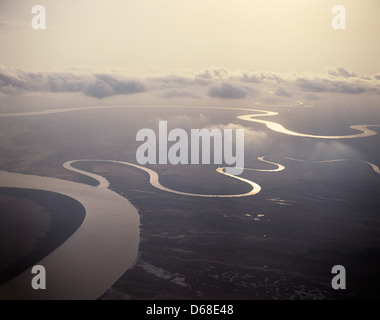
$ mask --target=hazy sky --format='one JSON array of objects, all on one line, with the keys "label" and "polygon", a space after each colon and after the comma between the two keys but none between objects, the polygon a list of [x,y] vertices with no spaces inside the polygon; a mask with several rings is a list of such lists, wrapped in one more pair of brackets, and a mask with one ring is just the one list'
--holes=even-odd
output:
[{"label": "hazy sky", "polygon": [[[253,70],[283,72],[321,71],[329,67],[339,66],[365,74],[375,74],[380,72],[380,0],[374,0],[233,0],[64,0],[34,1],[26,0],[0,0],[0,64],[13,67],[51,71],[74,67],[81,68],[135,70],[173,69],[201,69],[213,67],[222,67],[234,70]],[[32,6],[37,4],[44,5],[47,11],[47,30],[32,30]],[[347,30],[332,30],[332,7],[338,4],[344,5],[347,12]]]}]

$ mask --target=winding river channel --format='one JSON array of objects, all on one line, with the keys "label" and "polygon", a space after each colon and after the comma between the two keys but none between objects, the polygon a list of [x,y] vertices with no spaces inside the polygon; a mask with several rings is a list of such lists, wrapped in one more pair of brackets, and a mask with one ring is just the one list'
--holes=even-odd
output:
[{"label": "winding river channel", "polygon": [[[47,290],[33,290],[30,285],[31,281],[31,268],[6,283],[0,287],[0,298],[15,299],[93,299],[99,297],[108,288],[121,277],[123,273],[133,265],[137,256],[139,244],[139,230],[140,222],[138,213],[135,207],[125,198],[107,188],[109,183],[102,177],[88,173],[100,183],[96,187],[60,179],[0,171],[0,187],[34,189],[54,192],[68,196],[80,202],[86,210],[86,216],[82,224],[71,237],[54,251],[38,263],[46,268],[47,276]],[[53,269],[55,276],[49,277]]]},{"label": "winding river channel", "polygon": [[[98,186],[92,186],[56,178],[0,171],[0,187],[33,189],[53,192],[68,196],[80,202],[86,210],[86,218],[80,227],[68,240],[39,262],[46,268],[48,274],[53,269],[56,276],[47,279],[47,290],[34,291],[31,287],[31,268],[6,283],[0,287],[0,298],[15,299],[91,299],[98,298],[120,278],[122,274],[133,266],[137,257],[140,238],[140,222],[139,215],[135,207],[124,197],[109,189],[109,182],[102,176],[72,167],[75,162],[105,162],[119,164],[139,169],[149,174],[151,185],[159,190],[183,196],[218,198],[228,198],[252,196],[260,192],[261,187],[253,181],[226,173],[224,168],[218,168],[216,172],[250,185],[251,190],[245,193],[224,195],[187,193],[165,187],[160,183],[158,174],[151,169],[132,163],[113,160],[92,159],[71,160],[63,164],[66,169],[92,178],[98,181]],[[268,129],[287,135],[319,139],[350,139],[374,136],[377,132],[367,128],[377,125],[354,125],[350,127],[359,132],[344,136],[321,136],[298,133],[285,128],[279,123],[258,119],[258,117],[278,115],[277,112],[249,109],[234,108],[190,107],[188,109],[218,109],[255,112],[247,115],[238,116],[238,119],[266,125]],[[99,109],[120,108],[132,108],[121,106],[106,106],[102,107],[73,108],[20,113],[0,114],[0,118],[33,116]],[[265,156],[257,159],[264,163],[273,165],[275,169],[258,169],[244,168],[244,170],[251,170],[263,172],[276,172],[285,170],[285,165],[270,161]],[[320,163],[331,162],[354,161],[364,164],[369,165],[376,174],[380,174],[379,166],[365,161],[342,159],[325,161],[311,161]],[[304,160],[284,157],[270,157],[299,161]]]}]

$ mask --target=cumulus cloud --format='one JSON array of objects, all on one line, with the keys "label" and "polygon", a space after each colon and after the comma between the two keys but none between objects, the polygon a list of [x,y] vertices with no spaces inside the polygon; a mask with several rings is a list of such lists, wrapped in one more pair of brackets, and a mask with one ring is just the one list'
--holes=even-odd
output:
[{"label": "cumulus cloud", "polygon": [[360,75],[341,67],[333,69],[329,69],[326,75],[299,76],[294,79],[296,86],[305,92],[323,93],[328,92],[346,94],[356,94],[369,93],[380,94],[378,79],[376,75],[372,77],[367,75]]},{"label": "cumulus cloud", "polygon": [[242,82],[253,83],[260,83],[262,80],[262,76],[253,74],[254,75],[250,75],[246,73],[244,73],[240,79]]},{"label": "cumulus cloud", "polygon": [[361,80],[351,82],[345,81],[332,81],[331,79],[321,78],[316,78],[310,79],[300,78],[296,80],[297,86],[303,91],[308,92],[321,93],[328,92],[348,94],[360,94],[366,92],[370,92],[379,93],[378,88],[373,84],[367,81]]},{"label": "cumulus cloud", "polygon": [[277,96],[289,97],[292,95],[289,92],[282,87],[278,87],[275,93],[273,93]]},{"label": "cumulus cloud", "polygon": [[7,94],[11,90],[21,92],[25,91],[40,92],[50,92],[54,93],[63,92],[81,92],[89,97],[102,98],[115,95],[126,94],[130,94],[147,91],[145,87],[139,80],[121,79],[106,74],[84,75],[80,75],[68,73],[25,72],[21,70],[7,68],[0,66],[0,91]]},{"label": "cumulus cloud", "polygon": [[246,97],[248,92],[247,88],[243,88],[236,85],[233,85],[225,82],[220,84],[211,86],[208,91],[208,96],[213,97],[224,99],[242,99]]},{"label": "cumulus cloud", "polygon": [[163,91],[160,95],[161,97],[166,98],[179,98],[183,97],[188,98],[194,98],[192,99],[200,98],[200,97],[189,90],[173,88],[174,89],[170,89]]},{"label": "cumulus cloud", "polygon": [[279,97],[302,97],[312,94],[315,99],[326,93],[352,94],[356,95],[364,93],[380,94],[380,75],[360,75],[341,67],[329,69],[326,74],[283,74],[271,72],[239,71],[232,71],[222,68],[211,69],[183,74],[174,74],[158,77],[136,78],[119,76],[114,73],[94,73],[82,70],[80,74],[74,70],[67,72],[33,72],[7,67],[0,65],[0,93],[7,95],[17,95],[26,92],[75,93],[81,93],[86,96],[100,99],[120,95],[128,95],[140,93],[146,93],[166,99],[175,98],[201,98],[206,96],[221,99],[246,99],[255,97],[260,93],[270,92]]},{"label": "cumulus cloud", "polygon": [[228,77],[229,77],[229,72],[227,69],[223,68],[217,68],[215,69],[206,69],[200,72],[199,72],[197,76],[200,78],[209,79],[213,79],[218,78],[222,79]]},{"label": "cumulus cloud", "polygon": [[354,72],[351,72],[342,67],[336,67],[338,68],[328,70],[328,74],[335,77],[342,77],[346,78],[355,77],[359,76]]},{"label": "cumulus cloud", "polygon": [[145,86],[141,82],[134,80],[122,79],[118,79],[112,76],[104,74],[97,74],[92,82],[86,85],[82,90],[83,93],[89,96],[98,98],[102,98],[115,95],[125,95],[142,92],[146,91]]},{"label": "cumulus cloud", "polygon": [[153,78],[149,78],[144,81],[146,85],[150,91],[159,93],[160,96],[169,98],[176,97],[192,97],[194,98],[199,96],[195,92],[199,90],[200,88],[208,86],[212,81],[207,79],[196,77],[189,77],[174,75],[170,75],[166,76]]},{"label": "cumulus cloud", "polygon": [[292,95],[288,89],[294,94],[298,91],[310,93],[328,93],[355,94],[369,93],[380,94],[379,83],[380,75],[368,76],[370,75],[360,75],[355,72],[346,69],[342,67],[336,67],[328,70],[326,74],[282,74],[271,72],[245,72],[237,79],[244,83],[254,84],[258,86],[262,85],[267,87],[271,86],[275,95],[287,97]]},{"label": "cumulus cloud", "polygon": [[166,76],[165,76],[153,78],[148,79],[151,83],[152,86],[157,89],[179,88],[187,87],[191,85],[194,85],[194,79],[193,79],[189,77],[174,75],[168,75]]}]

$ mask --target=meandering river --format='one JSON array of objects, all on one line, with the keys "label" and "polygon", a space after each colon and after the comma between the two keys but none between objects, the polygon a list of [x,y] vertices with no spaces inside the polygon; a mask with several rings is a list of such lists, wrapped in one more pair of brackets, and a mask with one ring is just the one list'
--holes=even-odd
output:
[{"label": "meandering river", "polygon": [[[253,181],[226,173],[224,168],[218,168],[217,172],[247,184],[251,187],[251,191],[241,194],[232,194],[228,195],[187,193],[165,187],[160,183],[158,174],[150,169],[136,164],[113,160],[91,159],[72,160],[62,164],[65,168],[74,172],[88,176],[98,181],[98,186],[92,186],[60,179],[0,171],[0,187],[35,189],[59,193],[77,200],[83,205],[86,211],[86,217],[83,223],[73,235],[63,244],[39,262],[47,271],[47,290],[34,291],[31,287],[31,268],[21,274],[0,287],[0,298],[15,299],[92,299],[97,298],[116,282],[126,270],[132,267],[137,257],[140,238],[139,232],[140,222],[138,212],[127,199],[109,189],[109,182],[102,176],[75,168],[71,164],[81,161],[92,162],[106,162],[125,165],[144,171],[149,174],[150,184],[159,190],[185,196],[201,197],[228,198],[252,196],[260,192],[261,187]],[[287,129],[278,123],[256,118],[276,115],[279,113],[270,111],[236,108],[188,107],[194,109],[217,109],[256,112],[252,114],[238,116],[239,119],[266,125],[268,129],[288,135],[311,138],[324,139],[349,139],[369,137],[378,134],[367,127],[380,125],[354,125],[350,128],[361,132],[344,136],[321,136],[298,133]],[[11,117],[38,116],[49,114],[111,108],[132,108],[127,106],[103,106],[94,107],[49,110],[34,112],[0,114],[0,118]],[[267,160],[259,156],[259,161],[276,166],[276,169],[243,169],[265,172],[276,172],[285,170],[285,165]],[[365,161],[357,161],[370,166],[376,174],[380,174],[379,166]],[[315,162],[332,162],[351,161],[345,159],[332,160]],[[277,157],[297,161],[304,161],[298,159],[283,157]],[[54,269],[54,277],[49,278],[49,272]]]},{"label": "meandering river", "polygon": [[[137,256],[139,244],[139,232],[140,220],[136,208],[125,198],[107,188],[108,184],[104,178],[93,174],[90,175],[99,181],[99,185],[95,187],[60,179],[0,171],[0,187],[34,189],[55,192],[68,196],[80,202],[86,210],[86,216],[83,223],[69,239],[54,251],[38,263],[46,267],[47,277],[47,290],[33,290],[30,285],[32,277],[30,268],[15,278],[0,287],[0,298],[11,299],[94,299],[99,297],[133,265]],[[54,269],[54,276],[49,277],[52,273]]]},{"label": "meandering river", "polygon": [[[380,127],[378,124],[364,125],[351,125],[350,128],[357,131],[360,131],[360,133],[338,136],[334,136],[314,135],[301,133],[286,129],[284,126],[279,123],[260,119],[256,119],[259,117],[275,116],[279,114],[278,112],[254,109],[225,107],[200,107],[188,106],[180,107],[168,106],[166,108],[204,109],[225,110],[244,111],[255,112],[254,114],[242,115],[237,116],[237,118],[246,121],[264,124],[271,130],[280,133],[292,136],[321,139],[330,139],[334,140],[339,139],[347,139],[362,138],[377,135],[377,132],[367,128],[371,127]],[[8,113],[0,114],[0,118],[12,117],[33,116],[64,113],[69,112],[95,110],[103,109],[145,108],[152,108],[154,107],[140,106],[136,107],[132,106],[97,106],[95,107],[87,107],[71,108],[47,110],[41,111],[17,113]]]}]

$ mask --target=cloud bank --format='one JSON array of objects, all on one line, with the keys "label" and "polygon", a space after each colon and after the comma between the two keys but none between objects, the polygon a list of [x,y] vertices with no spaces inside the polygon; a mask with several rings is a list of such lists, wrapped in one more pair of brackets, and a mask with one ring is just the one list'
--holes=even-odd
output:
[{"label": "cloud bank", "polygon": [[42,72],[34,73],[0,66],[0,91],[7,94],[12,94],[24,92],[31,92],[70,93],[80,92],[87,96],[93,97],[99,99],[116,95],[126,95],[135,93],[146,92],[146,87],[140,80],[120,79],[114,76],[106,74],[80,75],[69,73],[46,73]]},{"label": "cloud bank", "polygon": [[361,75],[341,67],[328,69],[326,73],[320,74],[283,74],[271,72],[231,71],[223,68],[215,69],[207,69],[196,72],[192,71],[184,75],[171,75],[156,77],[136,78],[104,73],[89,73],[81,74],[73,72],[32,72],[0,65],[0,92],[4,95],[15,95],[30,92],[53,93],[79,93],[97,99],[101,99],[118,95],[129,95],[143,93],[166,99],[175,98],[188,98],[192,99],[209,98],[227,100],[235,100],[252,99],[263,94],[271,94],[278,97],[287,98],[303,95],[313,95],[316,99],[318,94],[331,93],[336,93],[352,95],[358,95],[366,93],[380,95],[380,75]]},{"label": "cloud bank", "polygon": [[208,93],[209,96],[224,99],[242,99],[246,97],[248,93],[244,89],[234,85],[227,83],[222,83],[219,85],[214,85],[209,88]]}]

